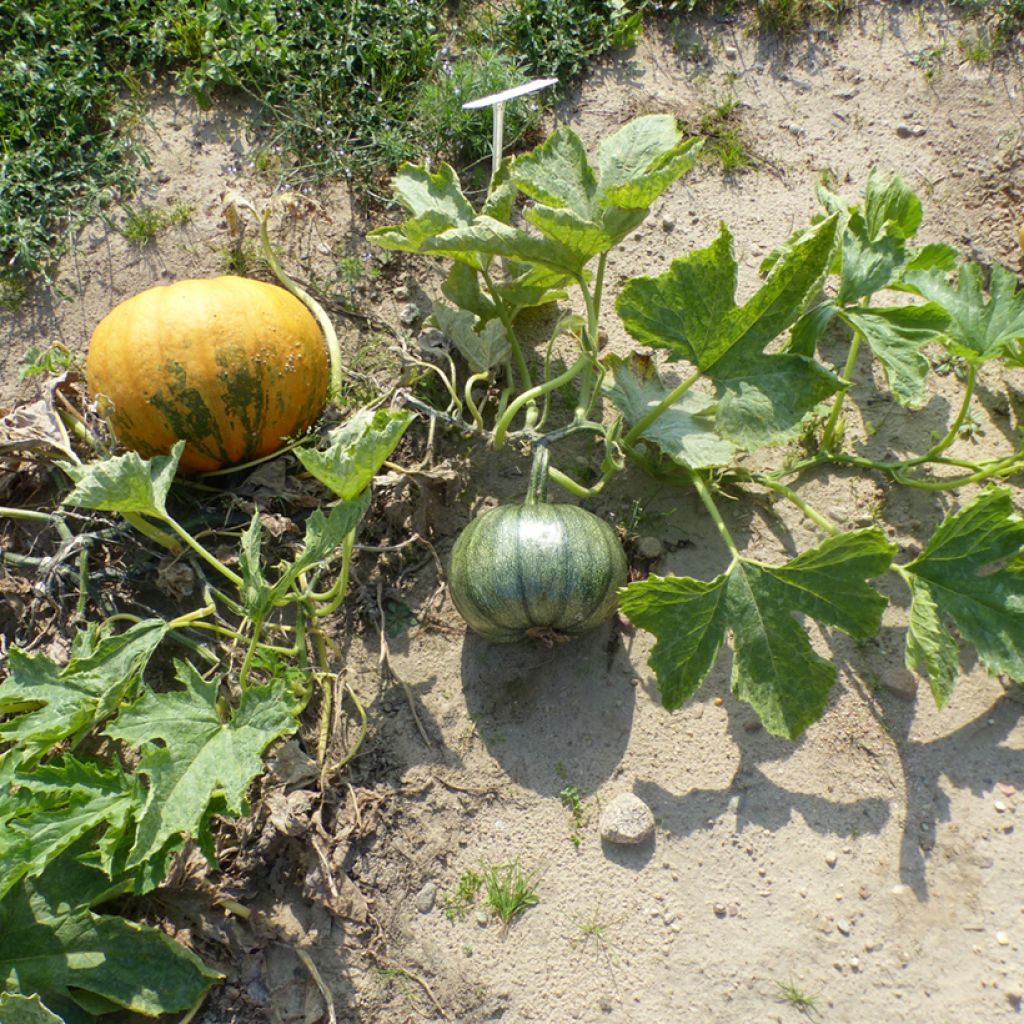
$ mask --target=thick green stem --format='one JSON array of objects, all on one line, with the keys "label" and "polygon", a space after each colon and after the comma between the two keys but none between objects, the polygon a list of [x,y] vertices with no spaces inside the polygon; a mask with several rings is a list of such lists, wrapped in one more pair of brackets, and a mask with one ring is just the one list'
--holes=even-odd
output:
[{"label": "thick green stem", "polygon": [[607,468],[600,479],[594,485],[587,487],[579,483],[555,467],[548,467],[548,479],[575,496],[583,499],[597,496],[604,488],[616,471],[613,467]]},{"label": "thick green stem", "polygon": [[494,447],[501,447],[504,443],[510,424],[523,406],[535,400],[550,391],[556,390],[571,381],[587,366],[592,364],[592,357],[588,354],[583,354],[576,362],[559,376],[536,386],[521,394],[510,403],[496,425],[494,433]]},{"label": "thick green stem", "polygon": [[328,602],[325,606],[314,610],[313,615],[318,618],[322,618],[334,613],[340,605],[347,593],[355,534],[354,529],[346,535],[342,543],[342,561],[338,579],[335,584],[324,596]]},{"label": "thick green stem", "polygon": [[157,543],[176,555],[180,555],[183,549],[181,545],[171,536],[147,520],[140,514],[132,512],[121,512],[122,517],[134,528],[145,537]]},{"label": "thick green stem", "polygon": [[769,476],[755,474],[751,478],[756,482],[779,494],[793,504],[809,519],[825,531],[833,535],[840,534],[840,529],[790,488]]},{"label": "thick green stem", "polygon": [[[836,430],[846,394],[846,387],[836,395],[828,420],[824,429],[820,447],[826,452],[831,450],[834,443]],[[853,335],[847,359],[841,378],[849,385],[855,365],[863,335],[857,330]]]},{"label": "thick green stem", "polygon": [[163,520],[185,543],[189,547],[215,570],[231,582],[234,586],[240,590],[245,586],[242,577],[232,571],[197,541],[169,515]]},{"label": "thick green stem", "polygon": [[720,514],[714,501],[710,489],[702,476],[697,471],[690,471],[690,477],[691,481],[727,547],[734,559],[740,559],[740,553],[737,545]]},{"label": "thick green stem", "polygon": [[525,503],[527,505],[544,504],[547,500],[547,496],[549,465],[549,451],[547,445],[537,445],[534,450],[533,459]]},{"label": "thick green stem", "polygon": [[480,272],[505,330],[513,355],[517,370],[521,378],[523,388],[528,389],[532,386],[532,382],[528,367],[520,345],[508,310],[489,273],[485,269]]},{"label": "thick green stem", "polygon": [[655,407],[638,420],[623,438],[623,445],[631,445],[640,440],[643,434],[653,422],[665,412],[701,377],[701,371],[697,371],[684,380],[658,403]]},{"label": "thick green stem", "polygon": [[252,632],[239,674],[239,688],[244,691],[248,685],[248,680],[257,649],[260,645],[259,638],[261,633],[263,620],[261,616],[253,619]]},{"label": "thick green stem", "polygon": [[909,461],[906,465],[911,466],[934,460],[956,441],[962,426],[968,414],[975,387],[977,375],[977,366],[971,362],[968,367],[968,372],[963,399],[956,419],[943,439],[934,446],[924,455],[914,460]]}]

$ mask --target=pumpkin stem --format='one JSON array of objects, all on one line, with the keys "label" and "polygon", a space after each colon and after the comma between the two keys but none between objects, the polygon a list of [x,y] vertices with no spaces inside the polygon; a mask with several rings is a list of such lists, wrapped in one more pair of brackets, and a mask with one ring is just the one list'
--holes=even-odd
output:
[{"label": "pumpkin stem", "polygon": [[535,447],[525,505],[547,503],[549,450],[546,444],[537,444]]}]

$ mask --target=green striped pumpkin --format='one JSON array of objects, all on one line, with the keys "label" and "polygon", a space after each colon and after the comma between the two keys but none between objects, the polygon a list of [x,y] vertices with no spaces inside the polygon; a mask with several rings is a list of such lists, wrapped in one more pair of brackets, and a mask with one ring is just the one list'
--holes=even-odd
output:
[{"label": "green striped pumpkin", "polygon": [[547,504],[531,495],[524,504],[499,506],[478,517],[465,528],[455,543],[450,559],[449,587],[455,605],[472,630],[495,642],[511,642],[533,635],[555,633],[574,635],[598,626],[612,614],[617,604],[617,590],[627,582],[626,556],[614,531],[607,523],[580,507],[562,504]]}]

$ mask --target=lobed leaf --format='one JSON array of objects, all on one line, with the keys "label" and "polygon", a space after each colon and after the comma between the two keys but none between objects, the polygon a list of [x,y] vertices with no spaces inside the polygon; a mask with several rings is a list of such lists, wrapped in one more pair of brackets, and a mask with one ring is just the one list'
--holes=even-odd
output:
[{"label": "lobed leaf", "polygon": [[77,485],[64,500],[63,504],[105,511],[154,515],[162,518],[166,517],[166,499],[186,442],[178,441],[169,455],[143,459],[135,451],[87,464],[59,463],[61,467]]},{"label": "lobed leaf", "polygon": [[778,255],[764,284],[742,307],[736,305],[737,268],[732,237],[725,225],[714,243],[677,260],[658,278],[636,278],[625,284],[616,305],[627,331],[641,342],[669,350],[670,358],[685,358],[707,374],[715,384],[718,401],[715,423],[718,433],[738,446],[754,448],[795,435],[804,416],[819,402],[843,386],[838,377],[808,357],[794,352],[764,353],[765,346],[796,321],[820,288],[830,264],[839,218],[835,214],[793,240]]},{"label": "lobed leaf", "polygon": [[237,710],[223,720],[217,703],[218,681],[206,682],[191,665],[176,660],[177,679],[184,689],[163,693],[145,692],[137,702],[124,710],[105,732],[109,737],[128,743],[141,750],[137,773],[146,776],[149,785],[145,805],[138,821],[137,836],[125,866],[130,869],[167,854],[167,844],[179,836],[199,836],[216,793],[225,813],[238,816],[247,813],[247,793],[250,783],[263,771],[262,754],[273,741],[296,730],[298,723],[274,686],[252,686],[243,692]]},{"label": "lobed leaf", "polygon": [[941,339],[950,319],[940,307],[930,303],[922,306],[880,307],[852,307],[841,311],[840,316],[855,330],[861,333],[882,365],[891,391],[900,404],[913,408],[922,406],[928,398],[925,380],[930,369],[929,360],[920,352],[924,346]]},{"label": "lobed leaf", "polygon": [[61,1018],[54,1014],[43,1004],[38,995],[28,997],[10,992],[0,992],[0,1024],[63,1024]]},{"label": "lobed leaf", "polygon": [[911,588],[912,602],[905,660],[912,672],[922,665],[926,669],[935,702],[940,708],[948,702],[959,675],[959,644],[944,620],[952,620],[962,640],[974,646],[987,669],[994,674],[1005,674],[1017,681],[1024,680],[1024,524],[1014,511],[1009,490],[992,487],[943,520],[922,554],[901,569]]},{"label": "lobed leaf", "polygon": [[499,319],[493,318],[481,324],[474,314],[466,310],[454,310],[439,302],[434,302],[433,317],[441,330],[465,359],[474,373],[485,372],[506,362],[511,356],[511,348],[505,327]]},{"label": "lobed leaf", "polygon": [[16,744],[13,759],[23,766],[34,763],[55,745],[70,738],[82,736],[114,714],[123,700],[135,692],[151,655],[166,633],[166,624],[162,619],[140,621],[122,634],[101,639],[93,646],[79,644],[65,668],[43,655],[31,655],[14,646],[9,653],[9,677],[0,687],[0,715],[12,716],[0,723],[0,742]]},{"label": "lobed leaf", "polygon": [[[677,463],[691,469],[711,468],[728,464],[736,453],[736,446],[715,433],[713,421],[715,402],[710,396],[690,390],[686,392],[652,423],[642,434],[642,438],[654,444]],[[652,360],[635,352],[626,359],[611,354],[602,361],[612,372],[613,384],[604,386],[606,393],[623,414],[628,423],[634,424],[667,397],[670,389],[663,385]]]},{"label": "lobed leaf", "polygon": [[[123,1009],[149,1017],[190,1010],[221,976],[204,965],[194,954],[158,930],[111,916],[96,915],[89,909],[120,888],[100,871],[78,861],[81,848],[71,848],[50,864],[40,877],[20,880],[0,901],[0,989],[7,989],[7,1006],[0,1000],[0,1012],[21,1007],[12,996],[30,994],[66,1024],[94,1024],[96,1016]],[[17,1018],[17,1024],[50,1020],[33,1006],[34,1017]]]},{"label": "lobed leaf", "polygon": [[822,715],[836,677],[835,665],[818,655],[794,615],[802,614],[861,639],[877,633],[886,600],[865,581],[886,571],[895,551],[879,529],[866,529],[831,537],[818,546],[777,567],[738,556],[724,574],[709,582],[686,578],[650,576],[647,580],[630,584],[620,592],[620,607],[633,623],[652,633],[657,641],[648,662],[656,673],[664,707],[674,709],[695,692],[711,670],[729,633],[733,647],[732,692],[755,709],[767,730],[794,739]]},{"label": "lobed leaf", "polygon": [[1024,355],[1024,289],[1018,290],[1018,279],[1013,272],[999,265],[993,266],[989,283],[989,298],[987,302],[983,291],[981,269],[977,264],[967,263],[959,267],[958,286],[951,285],[942,270],[915,271],[904,274],[905,284],[929,301],[942,308],[949,317],[945,343],[953,353],[975,364],[1001,357],[1019,361]]},{"label": "lobed leaf", "polygon": [[111,839],[125,835],[136,809],[141,806],[139,788],[116,761],[109,767],[77,759],[67,753],[60,762],[38,766],[31,772],[16,773],[12,780],[17,789],[15,798],[4,806],[3,830],[0,834],[0,898],[21,878],[39,876],[48,865],[83,836],[103,826]]},{"label": "lobed leaf", "polygon": [[350,501],[362,493],[370,484],[373,477],[391,454],[414,417],[408,411],[398,411],[361,409],[342,425],[329,433],[329,446],[324,450],[305,448],[295,449],[295,455],[306,469],[344,501]]}]

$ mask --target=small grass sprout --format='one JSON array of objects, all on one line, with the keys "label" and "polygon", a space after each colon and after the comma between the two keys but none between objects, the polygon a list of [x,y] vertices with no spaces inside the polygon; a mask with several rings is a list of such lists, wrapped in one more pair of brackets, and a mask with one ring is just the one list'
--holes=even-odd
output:
[{"label": "small grass sprout", "polygon": [[802,991],[791,979],[786,983],[775,980],[778,991],[779,998],[784,1002],[806,1014],[814,1010],[818,997]]},{"label": "small grass sprout", "polygon": [[464,920],[473,905],[480,890],[484,883],[484,876],[470,869],[461,876],[454,892],[445,894],[442,900],[446,915],[451,922]]},{"label": "small grass sprout", "polygon": [[559,796],[562,803],[570,812],[571,820],[569,834],[571,843],[578,849],[582,843],[582,832],[589,816],[588,811],[580,795],[578,788],[572,784],[568,784],[560,791]]}]

